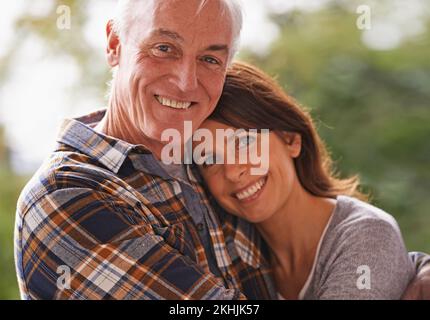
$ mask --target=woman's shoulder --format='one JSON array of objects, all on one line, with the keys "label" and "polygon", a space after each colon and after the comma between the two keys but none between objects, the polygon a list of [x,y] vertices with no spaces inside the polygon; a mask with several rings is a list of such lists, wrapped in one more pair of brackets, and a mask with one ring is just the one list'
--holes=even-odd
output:
[{"label": "woman's shoulder", "polygon": [[339,232],[349,232],[356,233],[362,228],[366,228],[367,232],[364,234],[369,236],[369,232],[372,230],[378,231],[379,229],[390,230],[396,233],[400,233],[399,227],[394,217],[380,208],[352,197],[346,196],[338,196],[336,206],[332,218],[331,227]]},{"label": "woman's shoulder", "polygon": [[374,252],[376,247],[383,246],[388,251],[405,250],[404,241],[398,224],[393,216],[381,209],[352,197],[344,196],[338,196],[336,206],[333,213],[324,239],[322,251],[330,255],[345,252],[353,252],[367,254]]}]

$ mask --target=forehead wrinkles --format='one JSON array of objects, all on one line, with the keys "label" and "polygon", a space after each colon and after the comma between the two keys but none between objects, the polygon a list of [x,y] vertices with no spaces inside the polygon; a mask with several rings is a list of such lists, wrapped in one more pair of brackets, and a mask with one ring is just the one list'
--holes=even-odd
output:
[{"label": "forehead wrinkles", "polygon": [[[208,9],[212,14],[219,13],[223,16],[230,13],[229,5],[224,0],[159,0],[155,2],[156,10],[161,12],[172,8],[176,13],[182,9],[190,12],[190,16],[186,18],[195,18],[197,17],[208,8]],[[152,2],[155,0],[149,0]]]},{"label": "forehead wrinkles", "polygon": [[192,42],[198,36],[206,35],[206,39],[209,31],[217,36],[221,27],[230,26],[231,34],[233,34],[232,27],[233,27],[232,16],[228,7],[224,0],[164,0],[156,2],[153,14],[153,21],[156,25],[173,26],[176,28],[166,28],[175,32],[179,29],[187,33],[193,37]]},{"label": "forehead wrinkles", "polygon": [[[232,20],[232,14],[228,5],[225,1],[226,0],[202,0],[199,2],[201,2],[194,17],[194,18],[198,18],[203,12],[206,8],[209,14],[209,18],[213,18],[213,20],[217,20],[215,19],[221,20],[218,22],[222,22],[226,19],[228,19]],[[213,7],[208,7],[211,6]]]}]

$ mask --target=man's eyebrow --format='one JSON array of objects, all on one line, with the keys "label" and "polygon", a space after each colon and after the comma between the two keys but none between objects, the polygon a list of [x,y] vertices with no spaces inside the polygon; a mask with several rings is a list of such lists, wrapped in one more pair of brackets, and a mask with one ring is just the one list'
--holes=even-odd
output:
[{"label": "man's eyebrow", "polygon": [[155,30],[150,34],[153,36],[166,36],[175,40],[182,42],[184,42],[184,39],[177,33],[173,31],[166,29],[160,28]]},{"label": "man's eyebrow", "polygon": [[205,51],[225,51],[227,54],[229,51],[229,47],[228,45],[218,44],[214,44],[216,45],[211,45],[204,50]]},{"label": "man's eyebrow", "polygon": [[[166,36],[172,39],[178,41],[183,42],[185,41],[183,37],[178,34],[177,32],[162,28],[161,28],[154,30],[151,34],[151,36]],[[227,54],[229,51],[229,46],[224,44],[215,44],[207,47],[204,51],[225,51]]]}]

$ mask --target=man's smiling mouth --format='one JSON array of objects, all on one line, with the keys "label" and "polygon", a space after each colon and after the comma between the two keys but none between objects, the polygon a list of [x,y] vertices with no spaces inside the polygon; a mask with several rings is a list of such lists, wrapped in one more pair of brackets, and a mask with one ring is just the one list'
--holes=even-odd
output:
[{"label": "man's smiling mouth", "polygon": [[179,101],[170,99],[162,96],[156,95],[155,96],[155,97],[160,104],[164,106],[169,107],[176,109],[181,109],[185,110],[189,108],[193,103],[191,102]]}]

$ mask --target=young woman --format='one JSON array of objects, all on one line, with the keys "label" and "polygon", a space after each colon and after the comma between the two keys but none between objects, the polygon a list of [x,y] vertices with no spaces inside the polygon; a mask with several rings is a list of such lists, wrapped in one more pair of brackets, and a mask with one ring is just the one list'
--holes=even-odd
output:
[{"label": "young woman", "polygon": [[398,225],[392,216],[366,202],[366,196],[358,190],[359,181],[357,177],[345,179],[339,178],[334,172],[331,159],[315,128],[311,117],[268,76],[254,67],[241,63],[237,63],[229,70],[223,94],[215,111],[200,127],[211,131],[215,140],[217,129],[246,129],[245,133],[236,137],[234,146],[238,152],[241,148],[259,148],[263,142],[262,135],[253,133],[251,129],[269,129],[269,160],[267,173],[260,175],[251,175],[251,169],[257,165],[249,163],[216,164],[216,158],[225,156],[228,145],[214,141],[212,150],[206,149],[199,170],[209,189],[219,204],[230,213],[255,224],[269,248],[275,281],[281,299],[399,299],[414,275],[414,268],[408,256]]}]

